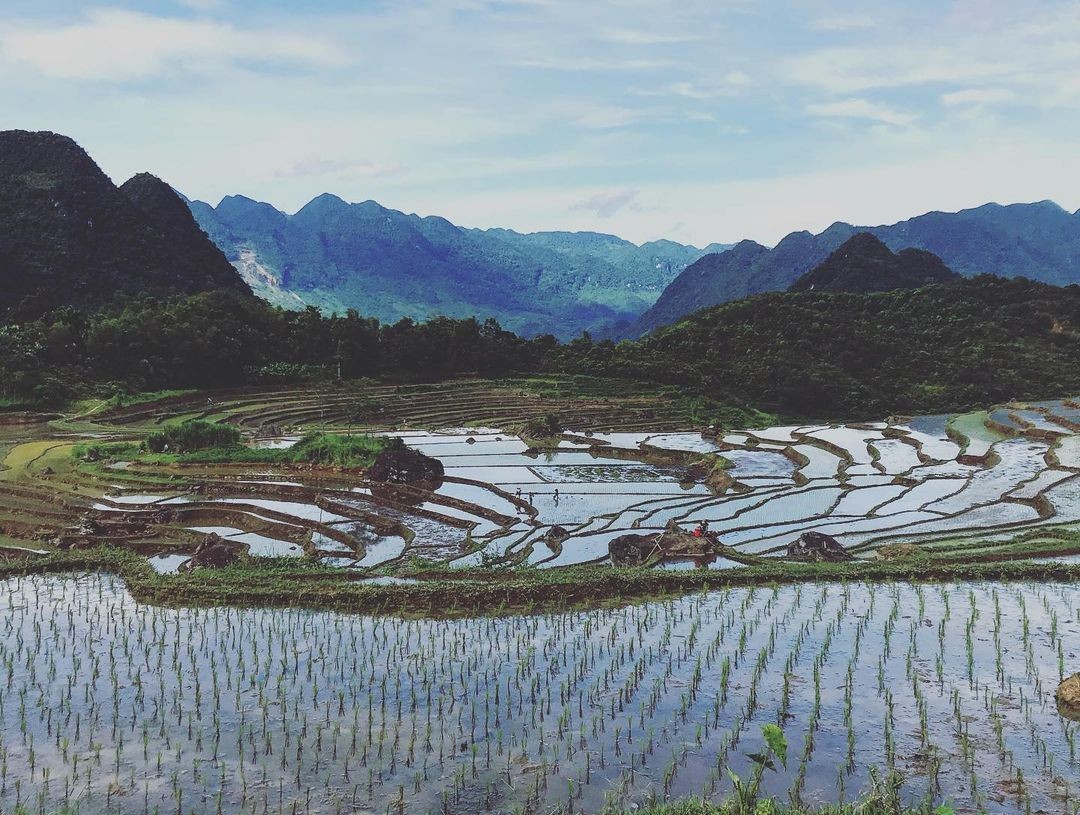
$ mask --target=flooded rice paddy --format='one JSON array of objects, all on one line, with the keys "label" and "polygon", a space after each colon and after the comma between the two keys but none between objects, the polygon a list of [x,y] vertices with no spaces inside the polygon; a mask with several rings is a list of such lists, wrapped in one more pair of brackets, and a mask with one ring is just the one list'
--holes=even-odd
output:
[{"label": "flooded rice paddy", "polygon": [[718,801],[731,792],[728,770],[746,776],[762,746],[761,724],[778,722],[788,738],[789,762],[764,776],[768,794],[811,804],[852,800],[866,789],[871,770],[902,772],[906,799],[949,801],[961,812],[1076,812],[1080,790],[1079,725],[1059,715],[1052,696],[1060,677],[1080,659],[1080,586],[1021,583],[944,585],[838,584],[736,589],[611,610],[459,620],[407,620],[293,610],[170,609],[137,605],[116,578],[88,575],[7,580],[0,631],[0,811],[105,813],[306,812],[587,812],[694,794]]},{"label": "flooded rice paddy", "polygon": [[[657,533],[672,521],[686,529],[705,520],[722,543],[749,557],[775,557],[807,530],[826,532],[860,557],[870,558],[884,545],[900,541],[933,542],[978,533],[992,535],[1054,525],[1080,523],[1080,440],[1073,420],[1080,410],[1070,399],[1029,405],[1012,405],[964,415],[919,417],[871,424],[785,426],[708,435],[689,432],[594,432],[571,429],[539,449],[494,427],[387,431],[443,463],[447,479],[433,493],[404,503],[363,482],[346,489],[294,481],[240,479],[243,494],[229,495],[229,483],[218,483],[210,497],[189,506],[193,512],[230,507],[232,516],[189,526],[192,531],[221,525],[255,554],[301,554],[304,541],[291,534],[284,541],[264,531],[247,538],[236,517],[258,518],[310,531],[308,547],[334,565],[361,569],[392,566],[415,557],[459,567],[531,564],[544,569],[610,562],[607,543],[623,535]],[[190,497],[118,492],[94,506],[102,512],[124,513],[192,502]],[[687,464],[702,455],[722,455],[729,463],[727,482],[718,489],[688,475]],[[259,440],[263,446],[289,446],[298,435]]]}]

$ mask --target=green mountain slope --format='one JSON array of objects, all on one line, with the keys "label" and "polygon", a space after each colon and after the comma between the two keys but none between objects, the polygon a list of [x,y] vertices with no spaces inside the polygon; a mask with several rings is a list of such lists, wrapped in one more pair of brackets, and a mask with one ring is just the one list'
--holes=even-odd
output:
[{"label": "green mountain slope", "polygon": [[616,344],[574,341],[560,351],[559,368],[580,373],[618,375],[683,386],[688,392],[731,399],[784,414],[830,418],[866,418],[903,412],[928,413],[965,406],[1080,392],[1080,286],[1060,288],[1027,280],[980,276],[953,284],[869,294],[802,292],[768,293],[698,311],[640,341]]},{"label": "green mountain slope", "polygon": [[352,205],[329,194],[317,197],[294,215],[287,215],[268,205],[240,196],[228,196],[216,207],[195,200],[189,203],[193,215],[258,294],[278,304],[294,307],[309,304],[340,313],[350,307],[385,321],[438,316],[493,318],[522,334],[552,333],[564,337],[611,323],[635,318],[652,304],[663,288],[704,251],[670,242],[657,242],[640,247],[612,236],[589,233],[539,233],[526,235],[506,230],[461,229],[443,218],[408,215],[369,201]]}]

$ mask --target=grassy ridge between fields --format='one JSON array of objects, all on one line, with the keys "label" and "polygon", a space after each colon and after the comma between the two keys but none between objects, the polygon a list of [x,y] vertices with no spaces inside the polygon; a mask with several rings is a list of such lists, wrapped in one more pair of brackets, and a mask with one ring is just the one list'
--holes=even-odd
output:
[{"label": "grassy ridge between fields", "polygon": [[418,583],[374,585],[361,579],[362,575],[291,558],[248,558],[227,568],[172,575],[158,575],[142,556],[121,548],[102,547],[0,561],[0,578],[36,574],[102,571],[121,576],[136,601],[168,606],[294,607],[346,612],[438,616],[541,612],[614,606],[636,601],[669,598],[694,592],[739,587],[829,581],[846,582],[873,581],[944,582],[962,580],[1035,580],[1045,582],[1071,582],[1080,580],[1080,565],[1012,561],[952,564],[923,558],[896,563],[772,564],[720,571],[701,570],[678,572],[646,569],[587,566],[555,570],[455,570],[426,567],[397,574],[415,577]]},{"label": "grassy ridge between fields", "polygon": [[82,460],[113,461],[124,458],[136,458],[144,464],[226,464],[249,463],[268,465],[284,465],[307,464],[354,468],[368,468],[381,451],[404,447],[399,439],[362,434],[344,435],[321,432],[311,432],[304,435],[293,445],[287,448],[251,447],[243,443],[240,431],[232,425],[194,419],[166,425],[163,429],[150,434],[143,441],[95,442],[76,444],[72,449],[73,458]]}]

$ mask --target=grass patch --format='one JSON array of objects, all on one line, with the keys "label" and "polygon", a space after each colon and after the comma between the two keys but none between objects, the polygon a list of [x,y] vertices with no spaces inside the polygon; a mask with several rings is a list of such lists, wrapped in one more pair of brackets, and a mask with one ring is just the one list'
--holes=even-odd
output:
[{"label": "grass patch", "polygon": [[238,429],[230,425],[192,419],[168,425],[161,430],[151,434],[142,442],[99,442],[76,444],[72,450],[72,458],[90,462],[134,459],[144,464],[210,464],[315,465],[351,468],[365,468],[371,466],[379,452],[404,445],[399,438],[365,435],[344,435],[320,432],[312,432],[305,435],[294,445],[288,448],[253,448],[244,444]]},{"label": "grass patch", "polygon": [[132,392],[116,391],[110,396],[97,399],[83,399],[75,402],[69,407],[72,411],[84,417],[105,411],[118,409],[196,395],[199,391],[192,389],[173,389],[147,392]]},{"label": "grass patch", "polygon": [[177,455],[145,455],[140,460],[150,463],[220,464],[249,463],[271,465],[294,465],[307,464],[351,468],[365,468],[371,466],[378,454],[400,442],[395,439],[379,436],[357,435],[343,435],[319,432],[313,432],[305,435],[291,448],[251,448],[239,443],[233,445],[219,446]]},{"label": "grass patch", "polygon": [[162,430],[149,434],[144,443],[147,450],[153,453],[169,452],[182,454],[208,450],[241,447],[241,432],[234,426],[196,419],[176,423],[168,424]]},{"label": "grass patch", "polygon": [[26,399],[19,397],[0,396],[0,411],[11,411],[30,408],[33,404]]}]

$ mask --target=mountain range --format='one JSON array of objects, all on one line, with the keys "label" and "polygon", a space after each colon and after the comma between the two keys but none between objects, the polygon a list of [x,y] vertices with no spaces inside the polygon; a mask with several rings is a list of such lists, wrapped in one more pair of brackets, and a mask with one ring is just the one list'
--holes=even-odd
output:
[{"label": "mountain range", "polygon": [[240,196],[227,196],[215,207],[200,201],[188,202],[196,221],[222,250],[257,294],[286,308],[312,305],[336,312],[351,308],[387,323],[403,318],[423,319],[434,316],[496,318],[504,326],[524,335],[551,333],[562,338],[614,322],[635,319],[653,303],[667,285],[694,260],[726,247],[717,244],[701,249],[663,240],[639,246],[608,234],[558,232],[524,234],[502,229],[465,229],[443,218],[405,214],[371,201],[351,203],[324,193],[290,216],[268,204]]},{"label": "mountain range", "polygon": [[[370,201],[352,205],[332,195],[321,195],[293,215],[241,196],[228,196],[215,207],[183,198],[163,181],[144,172],[117,187],[72,139],[57,134],[5,131],[0,136],[0,322],[33,317],[62,305],[94,309],[119,295],[144,293],[157,297],[222,289],[256,294],[290,308],[352,309],[384,321],[435,316],[494,318],[524,336],[551,332],[563,339],[587,329],[602,337],[637,336],[703,308],[764,292],[803,288],[864,291],[942,281],[949,270],[968,277],[984,273],[1064,285],[1080,281],[1080,218],[1049,202],[1003,206],[992,204],[956,213],[933,212],[892,225],[862,228],[838,222],[819,234],[792,232],[772,249],[750,241],[701,249],[664,240],[638,245],[606,234],[558,232],[524,234],[502,229],[465,229],[440,218],[404,214]],[[862,238],[829,263],[830,256],[859,233],[868,233],[883,245]],[[825,262],[825,269],[796,282]]]},{"label": "mountain range", "polygon": [[765,292],[786,290],[854,235],[863,231],[876,236],[893,252],[913,247],[934,253],[951,269],[968,278],[982,273],[1006,277],[1024,277],[1058,286],[1080,282],[1080,213],[1069,213],[1051,201],[1002,206],[993,203],[955,213],[933,212],[890,225],[862,228],[838,222],[816,235],[806,231],[790,233],[771,249],[752,241],[742,241],[727,251],[706,255],[686,268],[665,290],[655,304],[636,321],[620,330],[619,336],[637,336],[674,322],[693,311]]},{"label": "mountain range", "polygon": [[33,317],[59,306],[95,307],[121,294],[188,294],[220,288],[250,293],[230,263],[197,226],[184,204],[165,183],[148,174],[137,175],[118,188],[71,138],[48,132],[0,131],[0,292],[0,321],[16,317]]}]

